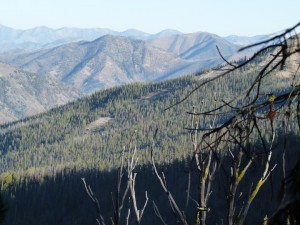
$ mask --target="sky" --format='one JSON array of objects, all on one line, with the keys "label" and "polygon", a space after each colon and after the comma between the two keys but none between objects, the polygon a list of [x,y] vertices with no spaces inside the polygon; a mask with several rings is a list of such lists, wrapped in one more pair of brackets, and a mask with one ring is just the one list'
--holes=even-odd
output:
[{"label": "sky", "polygon": [[77,0],[0,0],[0,24],[6,26],[19,29],[26,29],[38,26],[45,26],[53,28],[69,27],[88,28],[108,28],[118,31],[123,31],[129,29],[136,29],[153,34],[165,29],[174,29],[186,33],[190,33],[199,31],[203,31],[217,34],[221,36],[226,36],[231,34],[249,36],[279,32],[300,22],[300,0],[187,0]]}]

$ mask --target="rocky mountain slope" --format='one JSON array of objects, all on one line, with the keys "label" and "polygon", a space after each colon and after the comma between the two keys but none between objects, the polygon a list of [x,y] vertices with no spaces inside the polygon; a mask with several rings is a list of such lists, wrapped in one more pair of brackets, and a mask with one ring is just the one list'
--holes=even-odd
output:
[{"label": "rocky mountain slope", "polygon": [[224,56],[230,56],[234,54],[240,47],[225,40],[217,35],[203,32],[196,32],[198,33],[184,34],[180,34],[165,36],[163,36],[153,39],[147,41],[148,44],[161,48],[167,51],[172,52],[178,55],[182,58],[190,60],[204,60],[219,59],[220,57],[216,48],[218,46]]},{"label": "rocky mountain slope", "polygon": [[212,61],[192,62],[183,59],[172,53],[170,53],[159,48],[147,45],[144,41],[128,39],[129,38],[107,35],[90,42],[80,42],[72,43],[49,49],[23,53],[17,52],[9,54],[3,54],[0,56],[1,60],[8,62],[27,71],[40,74],[46,74],[60,81],[75,87],[86,93],[92,92],[98,89],[110,87],[126,83],[164,80],[186,74],[194,73],[203,69],[210,65],[214,65]]},{"label": "rocky mountain slope", "polygon": [[0,62],[0,123],[4,123],[10,121],[22,118],[43,112],[57,106],[65,104],[70,101],[79,98],[81,95],[79,91],[58,83],[49,77],[23,71],[10,65]]}]

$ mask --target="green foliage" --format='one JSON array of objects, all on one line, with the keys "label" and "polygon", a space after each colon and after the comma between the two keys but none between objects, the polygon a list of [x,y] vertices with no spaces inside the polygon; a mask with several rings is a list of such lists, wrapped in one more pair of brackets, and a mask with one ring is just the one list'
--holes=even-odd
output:
[{"label": "green foliage", "polygon": [[1,190],[5,190],[9,188],[12,184],[13,186],[13,178],[14,174],[8,171],[4,172],[1,175]]}]

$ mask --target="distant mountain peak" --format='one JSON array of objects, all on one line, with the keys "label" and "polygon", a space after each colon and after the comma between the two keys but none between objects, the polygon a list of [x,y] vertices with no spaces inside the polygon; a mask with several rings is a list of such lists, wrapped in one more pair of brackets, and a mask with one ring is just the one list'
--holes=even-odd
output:
[{"label": "distant mountain peak", "polygon": [[119,33],[119,34],[116,35],[119,36],[123,36],[131,38],[140,39],[145,39],[149,38],[150,34],[136,29],[128,29],[124,31]]},{"label": "distant mountain peak", "polygon": [[178,35],[183,34],[183,33],[177,30],[171,29],[167,29],[163,30],[155,34],[151,37],[151,39],[155,38],[164,37],[162,36],[167,36]]},{"label": "distant mountain peak", "polygon": [[147,43],[154,46],[158,47],[167,51],[172,52],[178,55],[184,59],[198,61],[198,60],[203,61],[208,60],[219,59],[220,57],[215,47],[217,44],[222,51],[225,56],[234,54],[237,50],[240,47],[236,45],[229,42],[217,35],[206,32],[195,32],[197,33],[178,34],[167,36],[163,36],[153,39],[148,40]]}]

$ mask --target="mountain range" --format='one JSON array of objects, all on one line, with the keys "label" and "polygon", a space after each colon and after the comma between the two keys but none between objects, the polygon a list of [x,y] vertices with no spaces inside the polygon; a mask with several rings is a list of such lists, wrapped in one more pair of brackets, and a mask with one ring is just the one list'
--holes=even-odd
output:
[{"label": "mountain range", "polygon": [[181,32],[174,30],[167,29],[160,32],[156,34],[150,34],[134,29],[129,29],[122,32],[118,32],[107,28],[71,28],[67,27],[56,29],[54,29],[43,26],[33,28],[24,30],[11,28],[6,26],[0,25],[0,52],[15,49],[36,49],[53,47],[71,42],[81,41],[82,40],[91,41],[105,35],[124,36],[133,39],[142,39],[142,40],[177,34],[181,34]]},{"label": "mountain range", "polygon": [[[0,26],[0,52],[15,49],[37,49],[53,47],[71,42],[82,41],[80,40],[90,41],[94,40],[102,36],[107,35],[122,36],[127,37],[133,39],[148,40],[170,36],[182,35],[183,33],[177,30],[167,29],[159,32],[155,34],[151,34],[138,30],[134,29],[130,29],[120,32],[116,31],[106,28],[75,28],[65,27],[57,29],[49,28],[45,26],[35,27],[36,28],[21,30],[23,29],[16,29],[1,25]],[[261,35],[250,37],[233,35],[225,37],[221,37],[234,44],[241,45],[247,45],[253,43],[266,37],[269,35]],[[196,32],[199,33],[204,33],[202,32]]]},{"label": "mountain range", "polygon": [[[216,48],[218,46],[224,57],[238,59],[245,56],[237,52],[241,45],[238,38],[227,37],[228,40],[217,35],[204,32],[185,34],[175,30],[165,30],[155,34],[149,34],[138,30],[130,29],[123,32],[118,32],[108,29],[89,29],[69,28],[53,29],[45,27],[38,27],[27,30],[18,30],[0,25],[0,47],[2,51],[0,55],[0,72],[7,75],[1,77],[4,88],[14,92],[1,92],[2,115],[3,121],[17,119],[38,113],[73,100],[81,96],[92,93],[98,90],[134,82],[151,82],[165,80],[185,75],[198,73],[202,71],[219,65],[223,62]],[[247,43],[251,43],[251,38],[249,38]],[[39,85],[37,85],[35,80],[39,80]],[[45,95],[47,89],[50,95]],[[13,99],[12,95],[19,96]],[[241,40],[245,41],[245,36]],[[18,98],[23,99],[18,102]]]},{"label": "mountain range", "polygon": [[144,41],[130,39],[118,36],[106,35],[93,41],[86,41],[76,42],[49,49],[45,49],[32,52],[4,54],[0,56],[1,60],[12,64],[29,72],[41,74],[48,76],[79,89],[85,93],[90,93],[100,89],[107,88],[127,83],[136,82],[143,82],[164,80],[174,77],[199,71],[207,66],[200,63],[198,64],[185,60],[174,54],[163,50],[159,48],[147,45]]},{"label": "mountain range", "polygon": [[193,73],[197,73],[205,69],[216,66],[222,62],[215,46],[217,45],[226,56],[234,55],[239,46],[230,43],[216,35],[205,33],[196,33],[187,35],[179,34],[167,36],[161,35],[158,38],[150,40],[138,40],[120,36],[106,35],[92,41],[84,41],[74,42],[62,45],[56,47],[32,51],[13,51],[0,54],[0,60],[13,65],[30,72],[49,76],[55,79],[78,89],[85,93],[90,93],[100,89],[107,88],[127,83],[136,82],[144,82],[159,81]]}]

